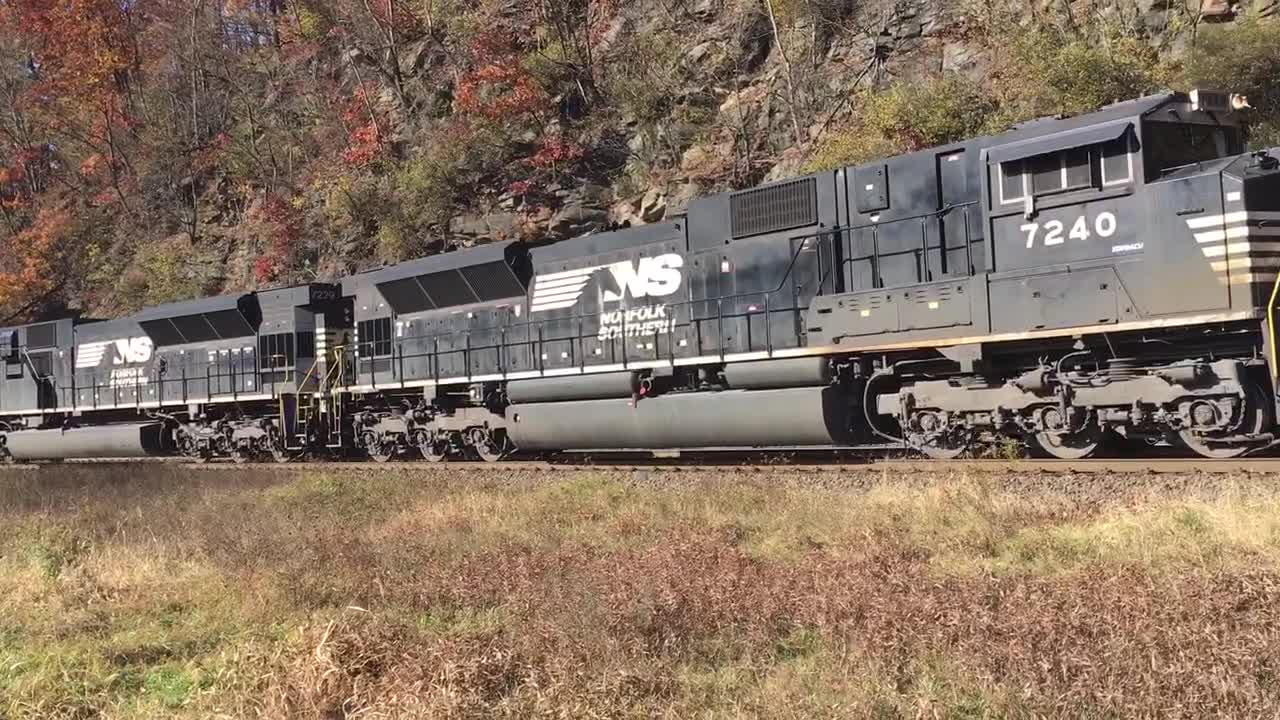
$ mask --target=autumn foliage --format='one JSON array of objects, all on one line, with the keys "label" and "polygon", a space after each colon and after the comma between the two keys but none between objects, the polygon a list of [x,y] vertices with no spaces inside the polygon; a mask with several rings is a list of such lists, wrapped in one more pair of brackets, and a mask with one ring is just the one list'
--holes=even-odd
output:
[{"label": "autumn foliage", "polygon": [[13,110],[0,126],[0,315],[32,316],[80,297],[107,301],[106,312],[222,289],[294,281],[316,257],[391,260],[429,244],[454,206],[500,195],[512,181],[536,182],[571,168],[588,150],[579,130],[558,124],[565,88],[592,88],[594,74],[579,60],[590,35],[564,34],[575,23],[598,23],[614,12],[614,3],[572,2],[564,7],[530,0],[479,0],[471,4],[393,0],[157,0],[126,4],[110,0],[14,0],[0,5],[0,101]]},{"label": "autumn foliage", "polygon": [[[776,28],[759,2],[696,3],[636,0],[0,0],[0,324],[79,308],[101,316],[201,295],[323,278],[500,236],[538,239],[583,229],[565,218],[590,195],[596,225],[635,219],[624,210],[649,188],[673,197],[758,183],[790,156],[824,169],[860,158],[993,130],[1037,114],[1074,111],[1149,89],[1229,79],[1258,100],[1260,139],[1280,137],[1280,103],[1269,90],[1280,56],[1272,40],[1277,19],[1260,17],[1180,36],[1172,19],[1165,35],[1199,45],[1171,64],[1165,46],[1128,27],[1094,28],[1100,21],[1049,9],[1033,20],[1014,0],[939,4],[983,7],[991,21],[954,20],[959,44],[992,61],[984,77],[928,79],[894,73],[938,63],[891,57],[892,73],[865,72],[864,2],[775,0]],[[781,64],[778,48],[787,49],[793,73]]]},{"label": "autumn foliage", "polygon": [[301,220],[296,209],[289,204],[287,200],[275,194],[268,194],[253,214],[253,219],[262,227],[264,250],[254,261],[253,268],[255,282],[264,284],[276,280],[284,269],[289,267],[301,235]]}]

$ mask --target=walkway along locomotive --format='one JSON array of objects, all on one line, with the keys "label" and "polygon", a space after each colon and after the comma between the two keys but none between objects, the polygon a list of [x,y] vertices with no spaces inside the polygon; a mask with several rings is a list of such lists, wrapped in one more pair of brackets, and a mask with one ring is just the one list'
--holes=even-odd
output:
[{"label": "walkway along locomotive", "polygon": [[845,447],[903,442],[933,457],[952,457],[1012,438],[1054,457],[1079,458],[1101,453],[1112,440],[1176,445],[1206,457],[1232,457],[1276,443],[1276,316],[1280,245],[1280,151],[1246,153],[1233,96],[1199,91],[1146,97],[1077,117],[1036,120],[1005,133],[695,201],[686,214],[665,222],[537,246],[510,242],[434,256],[324,283],[152,307],[130,317],[98,322],[65,319],[0,330],[0,436],[6,456],[19,460],[181,454],[194,458],[289,459],[307,451],[363,452],[378,460],[409,456],[502,458],[510,452],[621,449]]}]

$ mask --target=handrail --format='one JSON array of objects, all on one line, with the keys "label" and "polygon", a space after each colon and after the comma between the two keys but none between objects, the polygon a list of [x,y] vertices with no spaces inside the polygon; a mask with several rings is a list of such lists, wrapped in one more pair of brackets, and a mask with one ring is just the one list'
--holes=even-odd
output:
[{"label": "handrail", "polygon": [[[524,346],[533,349],[533,369],[546,370],[541,351],[547,343],[568,342],[574,353],[573,364],[586,369],[589,356],[583,344],[588,335],[582,331],[583,320],[597,318],[599,313],[580,313],[575,315],[535,321],[531,318],[521,325],[503,325],[473,329],[479,331],[493,331],[501,335],[498,344],[477,346],[472,344],[469,335],[466,347],[453,350],[440,350],[440,338],[453,336],[457,333],[442,332],[397,338],[392,355],[368,357],[371,361],[391,359],[393,379],[386,385],[395,386],[404,383],[403,366],[405,360],[431,358],[428,375],[438,381],[441,376],[441,357],[461,354],[464,360],[462,376],[472,376],[470,359],[478,353],[497,351],[500,371],[506,372],[509,348]],[[726,355],[723,341],[725,321],[764,315],[766,319],[764,330],[767,351],[773,350],[772,323],[767,319],[779,310],[770,307],[773,296],[787,288],[795,272],[800,254],[805,251],[808,241],[871,228],[880,228],[892,223],[941,217],[959,208],[965,208],[965,245],[969,266],[966,270],[972,272],[972,242],[968,208],[978,205],[977,201],[951,204],[936,211],[859,225],[837,226],[811,233],[789,236],[788,241],[799,241],[789,259],[781,279],[772,289],[739,292],[732,295],[669,303],[677,307],[716,303],[716,317],[691,318],[672,327],[688,328],[704,322],[715,321],[718,328],[717,355]],[[326,371],[320,392],[335,388],[345,388],[360,380],[358,364],[355,378],[346,378],[346,361],[353,348],[347,345],[337,345],[326,351],[333,353],[334,362]],[[204,400],[214,400],[218,395],[237,394],[236,371],[212,373],[207,365],[204,381],[205,387]],[[819,272],[814,289],[815,297],[825,294],[827,280],[841,266],[853,261],[857,258],[841,258],[836,252],[827,265],[819,261]],[[277,395],[278,383],[289,383],[296,374],[296,368],[288,365],[281,368],[259,368],[255,375],[273,374],[270,384],[272,395]],[[72,392],[72,406],[77,404],[79,392],[92,389],[94,393],[107,389],[118,395],[120,388],[113,384],[94,383],[86,387],[76,386],[74,371],[71,385],[58,387],[59,392]],[[548,323],[574,322],[578,325],[578,333],[575,337],[547,339],[543,332]],[[748,298],[762,298],[764,310],[725,313],[723,304]],[[181,379],[168,380],[159,377],[157,402],[166,403],[164,392],[167,383],[182,382],[182,403],[200,398],[189,398],[188,379],[184,364]],[[610,361],[618,361],[618,340],[622,341],[621,361],[625,365],[631,362],[626,342],[624,317],[624,337],[609,340]],[[403,351],[406,341],[430,342],[431,346],[426,352],[408,354]],[[317,375],[321,359],[316,357],[296,387],[299,389]],[[232,393],[214,392],[213,381],[232,377]],[[508,343],[508,334],[512,328],[528,328],[528,339]],[[662,355],[655,332],[654,357]],[[370,367],[371,380],[378,381],[376,367]],[[273,373],[284,370],[285,380],[277,380]],[[675,348],[671,342],[666,354],[674,358]],[[140,390],[135,387],[135,402],[141,404]],[[354,344],[357,353],[361,345],[374,345],[370,342]],[[30,356],[24,349],[25,361],[30,364]],[[920,252],[920,247],[907,252]],[[799,308],[783,308],[793,312]]]},{"label": "handrail", "polygon": [[[728,296],[695,300],[684,300],[671,304],[679,306],[703,303],[731,301],[750,297],[771,296],[783,290],[794,269],[796,261],[806,246],[802,242],[796,248],[789,261],[786,272],[775,288],[766,290],[747,291]],[[410,335],[400,338],[401,344],[406,340],[424,340],[455,336],[457,332],[441,332],[433,334]],[[846,230],[837,226],[836,228],[806,235],[790,236],[790,240],[807,240],[836,234]],[[597,317],[599,313],[585,313],[539,321],[540,324],[593,318]],[[494,327],[472,328],[476,331],[501,330],[512,326],[495,326]],[[357,351],[361,345],[369,346],[374,345],[374,341],[356,343]],[[369,359],[384,359],[395,355],[387,355],[373,356]],[[536,322],[530,319],[527,324],[531,326]]]},{"label": "handrail", "polygon": [[[523,346],[532,349],[532,370],[546,371],[543,348],[547,343],[568,342],[575,357],[571,358],[571,365],[586,367],[587,355],[582,345],[586,336],[581,328],[583,319],[596,319],[599,313],[580,313],[543,320],[528,319],[525,323],[472,329],[499,332],[503,341],[496,345],[474,346],[469,335],[466,348],[440,351],[440,338],[451,337],[457,333],[441,332],[397,337],[391,355],[377,355],[364,358],[370,362],[370,379],[377,381],[377,361],[389,362],[393,376],[390,386],[404,385],[403,367],[406,359],[430,358],[429,375],[438,382],[442,357],[461,354],[464,361],[459,377],[471,377],[470,357],[479,352],[497,351],[500,373],[508,370],[504,357],[510,347]],[[941,217],[961,208],[965,209],[966,272],[972,272],[972,236],[968,208],[978,205],[977,201],[950,204],[937,210],[884,221],[852,226],[838,226],[812,233],[790,236],[791,241],[799,240],[777,285],[769,289],[739,292],[732,295],[694,300],[687,299],[668,304],[677,308],[716,303],[716,317],[694,318],[692,314],[688,320],[672,327],[688,328],[713,319],[717,324],[719,340],[723,340],[725,320],[765,316],[764,334],[766,351],[773,351],[772,323],[769,319],[777,310],[771,307],[773,297],[787,288],[794,274],[800,254],[808,247],[808,241],[869,228],[879,228],[894,223],[922,220],[922,248],[911,249],[911,253],[928,252],[926,219]],[[826,282],[838,268],[853,260],[834,254],[828,267],[820,266],[814,293],[817,297],[826,294]],[[580,330],[572,337],[548,339],[543,334],[548,323],[576,323]],[[759,298],[764,310],[749,309],[744,312],[724,313],[724,304],[749,298]],[[617,361],[617,340],[623,341],[622,362],[624,366],[631,362],[625,343],[628,338],[624,315],[622,337],[609,339],[610,361]],[[506,342],[510,329],[522,327],[528,330],[528,339],[516,342]],[[405,343],[415,341],[432,345],[425,352],[405,353]],[[725,343],[718,341],[715,347],[716,355],[726,355]],[[357,358],[361,346],[372,347],[374,342],[355,344]],[[655,332],[654,357],[661,355]],[[748,351],[755,344],[748,338]],[[674,356],[673,346],[668,348],[668,354]],[[799,308],[789,307],[783,310],[795,311]],[[929,282],[928,277],[922,277],[921,282]]]}]

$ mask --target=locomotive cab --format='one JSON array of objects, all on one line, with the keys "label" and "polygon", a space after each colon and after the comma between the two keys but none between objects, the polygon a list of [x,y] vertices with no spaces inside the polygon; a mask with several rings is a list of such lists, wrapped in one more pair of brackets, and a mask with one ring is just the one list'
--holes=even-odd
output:
[{"label": "locomotive cab", "polygon": [[58,411],[58,406],[70,403],[60,401],[60,388],[68,385],[71,369],[71,348],[74,319],[66,318],[60,320],[36,323],[0,330],[0,362],[3,366],[3,373],[0,377],[0,415],[25,414],[35,425],[43,422],[45,417]]},{"label": "locomotive cab", "polygon": [[273,390],[275,394],[313,393],[322,390],[332,368],[331,347],[349,321],[339,287],[332,284],[313,283],[308,285],[260,291],[256,295],[262,317],[257,336],[257,352],[260,386]]}]

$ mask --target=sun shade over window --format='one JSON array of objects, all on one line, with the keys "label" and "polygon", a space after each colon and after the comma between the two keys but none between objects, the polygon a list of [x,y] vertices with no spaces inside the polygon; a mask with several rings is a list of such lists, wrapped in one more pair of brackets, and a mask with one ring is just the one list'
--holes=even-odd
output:
[{"label": "sun shade over window", "polygon": [[[1135,145],[1129,123],[1125,125],[1123,133],[1117,137],[1090,144],[1079,144],[1082,139],[1111,136],[1112,132],[1078,134],[1072,135],[1072,143],[1058,142],[1048,145],[1038,140],[1034,146],[1038,148],[1067,145],[1058,149],[1029,156],[1004,160],[998,164],[998,177],[993,180],[993,192],[999,192],[994,199],[997,206],[1024,202],[1028,196],[1040,197],[1060,193],[1102,188],[1126,184],[1132,181],[1133,154]],[[1033,147],[1024,143],[1018,143],[1019,153]],[[1004,155],[993,153],[990,157],[999,157]]]},{"label": "sun shade over window", "polygon": [[988,162],[993,163],[1004,163],[1071,149],[1101,144],[1121,138],[1132,129],[1132,122],[1126,120],[1092,126],[1019,141],[991,148],[988,152]]},{"label": "sun shade over window", "polygon": [[255,335],[261,316],[256,297],[247,295],[228,296],[168,305],[146,309],[137,316],[138,323],[157,346],[173,345],[248,337]]},{"label": "sun shade over window", "polygon": [[395,312],[401,315],[500,300],[524,295],[526,289],[514,266],[514,254],[510,244],[498,244],[443,254],[404,263],[371,273],[367,277]]}]

